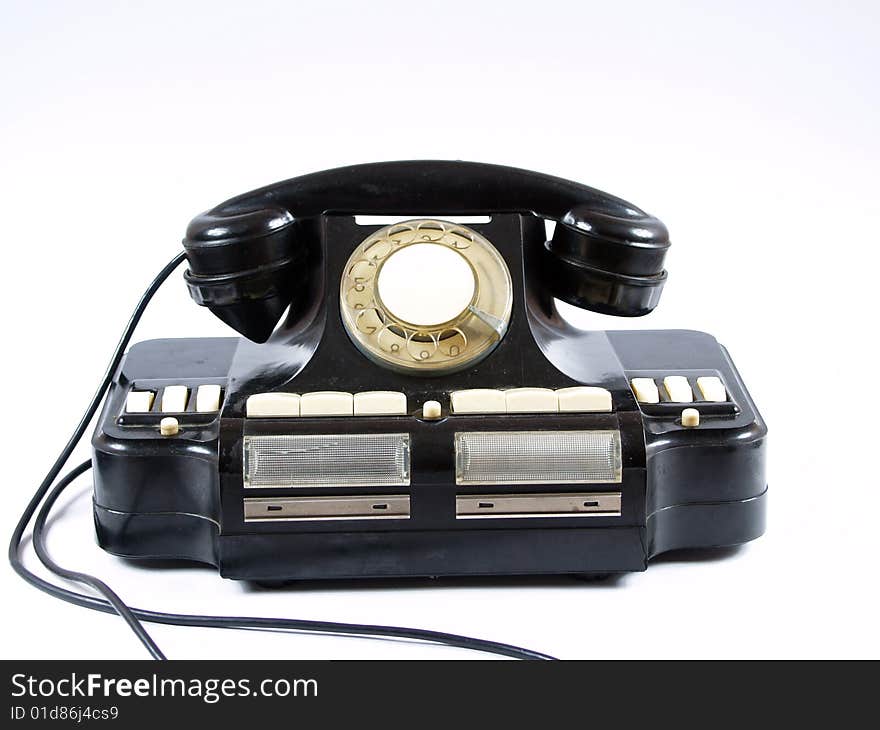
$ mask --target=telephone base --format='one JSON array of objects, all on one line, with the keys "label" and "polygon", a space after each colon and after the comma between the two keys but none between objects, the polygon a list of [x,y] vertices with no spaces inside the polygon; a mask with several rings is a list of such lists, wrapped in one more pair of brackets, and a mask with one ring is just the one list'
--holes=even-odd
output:
[{"label": "telephone base", "polygon": [[[581,333],[580,352],[587,342],[601,373],[586,382],[611,392],[612,408],[608,412],[458,414],[451,412],[444,381],[429,381],[432,399],[443,400],[443,417],[436,421],[422,419],[418,405],[427,398],[424,382],[393,375],[393,385],[407,395],[408,411],[401,415],[248,417],[238,393],[266,387],[266,381],[239,380],[239,369],[254,370],[248,343],[236,338],[153,340],[133,346],[117,375],[93,439],[95,478],[94,516],[99,544],[108,552],[129,558],[183,559],[215,565],[223,577],[259,581],[408,577],[618,573],[644,570],[653,556],[672,550],[730,546],[755,539],[764,532],[767,494],[764,472],[766,429],[725,349],[706,333],[679,330]],[[595,429],[620,432],[621,475],[604,483],[456,484],[456,433],[583,433]],[[320,485],[247,486],[246,450],[256,437],[291,435],[356,437],[382,434],[408,434],[409,484],[383,487]],[[638,403],[630,386],[633,377],[653,377],[662,389],[664,373],[686,373],[690,383],[710,372],[723,381],[729,399],[724,403]],[[185,385],[190,399],[176,418],[180,430],[173,436],[162,436],[158,425],[165,388]],[[223,402],[215,413],[199,413],[196,401],[199,385],[220,385]],[[155,393],[149,412],[127,413],[126,397],[134,389]],[[313,391],[311,378],[329,377],[326,370],[304,371],[280,390]],[[534,372],[529,385],[572,387],[571,379],[550,368],[542,379]],[[473,494],[491,508],[523,511],[471,516],[462,512]],[[594,512],[541,512],[543,500],[554,510],[581,496]],[[706,412],[697,428],[681,425],[682,404]],[[358,512],[363,504],[382,508],[380,517]],[[283,512],[301,508],[331,510],[329,514]],[[284,516],[258,511],[264,503]],[[337,377],[358,378],[343,366]],[[387,515],[403,503],[405,515]],[[505,353],[501,350],[492,357],[503,364]]]}]

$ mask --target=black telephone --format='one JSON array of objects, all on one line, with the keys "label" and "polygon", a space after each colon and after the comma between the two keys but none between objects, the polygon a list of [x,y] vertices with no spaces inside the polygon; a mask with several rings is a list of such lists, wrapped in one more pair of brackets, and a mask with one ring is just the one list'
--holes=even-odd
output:
[{"label": "black telephone", "polygon": [[[225,577],[257,580],[556,573],[598,574],[645,569],[651,556],[678,548],[734,545],[757,537],[765,530],[765,427],[725,349],[707,334],[691,331],[580,331],[559,317],[554,299],[613,316],[641,316],[655,308],[667,276],[662,264],[670,241],[663,223],[623,200],[570,181],[514,168],[463,162],[413,161],[359,165],[307,175],[238,196],[193,219],[184,241],[190,295],[245,337],[152,340],[133,346],[116,375],[94,437],[95,517],[99,542],[107,551],[129,557],[187,558],[216,565]],[[360,226],[354,214],[401,217],[390,225]],[[482,223],[453,222],[457,217],[487,215]],[[543,218],[557,223],[548,242]]]}]

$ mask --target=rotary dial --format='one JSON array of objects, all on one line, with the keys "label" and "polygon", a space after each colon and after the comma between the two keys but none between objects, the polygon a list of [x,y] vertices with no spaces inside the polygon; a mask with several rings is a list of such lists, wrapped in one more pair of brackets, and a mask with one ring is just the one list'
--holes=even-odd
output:
[{"label": "rotary dial", "polygon": [[512,286],[510,274],[502,257],[489,241],[471,228],[439,220],[423,219],[409,221],[388,226],[369,236],[353,253],[346,264],[340,287],[340,306],[344,324],[349,335],[362,352],[375,361],[393,369],[430,375],[458,370],[486,356],[506,333],[512,306]]}]

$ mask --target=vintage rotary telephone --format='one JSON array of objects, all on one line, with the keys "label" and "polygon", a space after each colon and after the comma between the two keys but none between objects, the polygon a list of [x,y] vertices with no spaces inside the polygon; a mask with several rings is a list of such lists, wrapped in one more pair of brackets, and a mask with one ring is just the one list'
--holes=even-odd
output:
[{"label": "vintage rotary telephone", "polygon": [[[273,582],[300,579],[558,573],[594,575],[645,569],[651,556],[678,548],[727,546],[756,538],[764,531],[766,428],[725,349],[707,334],[691,331],[581,331],[558,315],[555,299],[603,314],[638,317],[654,310],[666,279],[667,231],[660,221],[621,199],[570,181],[514,168],[463,162],[411,161],[360,165],[305,175],[234,198],[192,220],[183,239],[191,297],[244,336],[142,341],[122,357],[132,327],[153,291],[183,257],[176,258],[148,291],[108,372],[109,392],[93,438],[94,509],[98,540],[107,551],[132,558],[181,558],[213,564],[225,577]],[[41,534],[53,496],[38,517],[34,544],[50,565]],[[355,214],[400,218],[388,226],[358,224]],[[157,620],[153,612],[126,613],[111,600],[113,608],[132,620]],[[483,222],[463,224],[461,216],[484,216]],[[557,223],[548,242],[544,220]]]}]

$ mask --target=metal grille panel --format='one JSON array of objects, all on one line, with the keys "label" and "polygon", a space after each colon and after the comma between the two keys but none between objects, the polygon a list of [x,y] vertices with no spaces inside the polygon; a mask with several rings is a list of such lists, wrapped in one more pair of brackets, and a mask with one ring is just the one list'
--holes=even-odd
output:
[{"label": "metal grille panel", "polygon": [[586,430],[580,431],[462,432],[455,434],[456,470],[456,483],[460,485],[617,483],[622,479],[620,432],[615,430]]},{"label": "metal grille panel", "polygon": [[342,487],[405,486],[410,484],[410,434],[386,434],[296,435],[253,435],[244,437],[244,487],[251,488]]}]

